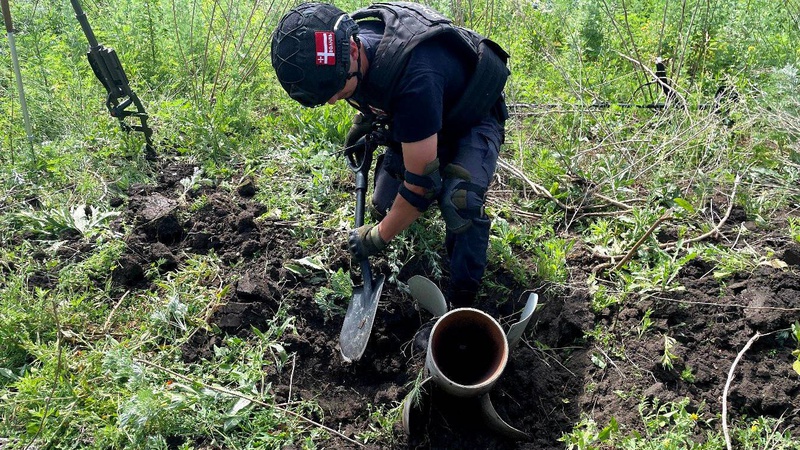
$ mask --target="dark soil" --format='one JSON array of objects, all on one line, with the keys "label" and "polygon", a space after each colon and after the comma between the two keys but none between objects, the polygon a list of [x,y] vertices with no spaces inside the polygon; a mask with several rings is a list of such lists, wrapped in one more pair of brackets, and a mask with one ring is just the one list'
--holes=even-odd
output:
[{"label": "dark soil", "polygon": [[[377,443],[377,447],[550,449],[565,447],[557,440],[579,420],[583,411],[590,414],[603,426],[613,417],[627,430],[642,428],[637,406],[643,398],[671,401],[689,397],[692,410],[700,408],[710,417],[719,416],[727,374],[737,354],[757,331],[763,334],[739,361],[728,397],[729,418],[760,415],[785,418],[784,426],[800,427],[800,378],[792,369],[794,343],[786,331],[797,318],[800,305],[800,248],[776,238],[768,243],[789,268],[761,267],[752,273],[740,273],[721,280],[714,278],[714,267],[698,259],[683,267],[678,280],[683,289],[631,296],[624,307],[593,313],[584,279],[600,261],[593,260],[590,251],[578,245],[568,261],[573,272],[571,287],[545,294],[522,343],[512,352],[507,368],[490,395],[501,417],[531,437],[523,441],[509,441],[486,429],[470,401],[455,401],[435,392],[433,404],[412,427],[411,437],[397,424],[393,443]],[[314,399],[325,413],[315,419],[352,437],[371,428],[370,411],[382,407],[388,410],[402,401],[424,366],[424,353],[412,344],[417,331],[431,316],[416,310],[412,298],[387,281],[365,356],[355,363],[344,363],[337,344],[343,316],[325,313],[312,298],[326,280],[299,276],[286,268],[286,263],[314,252],[299,246],[292,223],[259,219],[266,209],[252,200],[259,186],[247,179],[234,191],[206,185],[179,197],[181,179],[191,176],[194,167],[175,163],[162,168],[157,185],[131,187],[122,205],[128,222],[136,225],[127,238],[129,250],[121,259],[114,281],[127,289],[146,288],[145,270],[160,259],[160,271],[175,270],[186,256],[214,251],[222,261],[223,278],[232,282],[229,298],[209,319],[220,333],[198,332],[183,349],[185,362],[195,362],[212,356],[213,347],[228,333],[248,337],[252,327],[263,328],[281,306],[296,318],[297,333],[286,337],[285,345],[292,357],[283,372],[267,374],[279,402]],[[516,320],[523,305],[517,298],[529,287],[504,282],[512,296],[483,291],[478,307],[500,320],[505,329]],[[337,257],[329,264],[331,269],[350,269],[344,230],[328,230],[317,245],[335,247]],[[612,349],[585,335],[598,324],[613,332]],[[662,363],[665,335],[675,339],[673,368],[667,369]],[[400,281],[425,272],[425,265],[417,261],[400,270]],[[191,213],[187,205],[202,194],[207,197],[206,205]],[[372,270],[390,275],[388,262],[377,258]],[[508,278],[499,267],[488,268],[496,283]],[[640,335],[637,330],[648,312],[653,324]],[[747,217],[732,215],[730,226],[739,226]],[[331,448],[348,447],[334,437]]]}]

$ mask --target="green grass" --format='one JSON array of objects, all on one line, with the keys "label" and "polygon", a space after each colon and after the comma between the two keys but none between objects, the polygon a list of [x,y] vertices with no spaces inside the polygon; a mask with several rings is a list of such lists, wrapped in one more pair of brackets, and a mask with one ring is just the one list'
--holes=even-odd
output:
[{"label": "green grass", "polygon": [[[720,280],[775,260],[769,249],[735,250],[697,238],[714,230],[726,212],[715,208],[732,200],[759,227],[800,242],[800,223],[796,217],[776,221],[776,214],[798,207],[800,173],[798,67],[800,33],[785,4],[764,0],[721,3],[642,1],[624,2],[508,1],[496,2],[427,2],[463,24],[490,35],[510,51],[513,76],[506,90],[513,115],[502,157],[525,177],[498,170],[501,196],[488,207],[493,223],[490,251],[491,269],[509,273],[518,284],[543,286],[553,292],[572,283],[569,254],[581,245],[608,265],[581,284],[591,292],[591,308],[598,312],[624,306],[634,294],[676,289],[676,273],[696,257],[710,262]],[[272,394],[260,382],[265,365],[283,371],[288,357],[281,339],[293,330],[293,318],[281,309],[265,330],[253,330],[251,339],[227,336],[210,359],[191,364],[182,363],[180,346],[193,334],[210,328],[207,311],[220,303],[231,287],[218,278],[220,262],[214,254],[191,258],[175,272],[147,271],[153,290],[120,292],[110,281],[125,243],[108,225],[119,214],[104,205],[134,184],[152,182],[156,176],[143,158],[141,135],[123,133],[101,104],[105,94],[85,61],[86,42],[68,3],[11,2],[24,82],[34,130],[33,154],[28,147],[11,70],[0,75],[0,401],[0,434],[10,448],[192,448],[195,442],[227,448],[329,447],[330,433],[296,418],[320,411],[313,400],[292,405],[292,414],[270,406]],[[83,5],[100,41],[116,49],[135,89],[148,108],[158,148],[196,163],[202,170],[184,189],[216,179],[232,190],[242,173],[257,179],[261,187],[255,199],[266,207],[265,219],[296,221],[296,238],[305,248],[319,249],[319,225],[342,230],[352,223],[352,201],[335,186],[348,183],[350,173],[336,156],[353,112],[344,105],[308,110],[289,100],[277,83],[269,63],[269,35],[287,3],[149,0],[142,2],[87,2]],[[563,440],[568,448],[686,448],[700,429],[707,443],[691,448],[719,448],[722,441],[709,412],[687,412],[685,403],[643,404],[637,430],[616,423],[598,424],[587,414]],[[410,259],[421,256],[437,279],[441,274],[441,222],[434,212],[406,232],[389,254],[392,283]],[[657,86],[647,85],[656,57],[662,57],[689,110],[587,109],[592,102],[635,103],[663,102]],[[342,313],[349,295],[349,273],[329,269],[324,248],[317,256],[323,285],[314,300],[328,318]],[[792,443],[775,419],[755,418],[734,424],[733,436],[743,449]],[[358,437],[365,443],[386,443],[399,410],[372,405],[368,412],[373,425]],[[737,89],[739,100],[723,118],[703,109],[723,82]],[[613,356],[624,352],[606,326],[599,324],[587,336]],[[63,249],[66,236],[75,236],[85,248],[80,258]],[[656,238],[659,231],[668,229],[676,238],[665,245]],[[645,314],[637,334],[646,336],[653,324]],[[671,362],[668,336],[664,335],[664,365]],[[344,10],[366,5],[362,1],[338,3]],[[0,51],[2,67],[11,67],[9,51]],[[200,196],[189,207],[198,211],[208,199]],[[690,382],[694,375],[687,366],[680,376]]]},{"label": "green grass", "polygon": [[[569,450],[596,450],[610,448],[632,450],[681,449],[712,449],[725,448],[724,436],[716,428],[717,418],[703,409],[702,404],[698,410],[688,410],[689,399],[663,403],[656,399],[652,401],[643,400],[638,406],[641,422],[633,429],[622,426],[613,417],[608,424],[602,427],[589,417],[585,417],[578,423],[573,431],[564,435],[561,440]],[[798,443],[790,431],[780,431],[783,419],[758,418],[753,420],[742,419],[731,428],[731,438],[735,448],[756,449],[772,448],[777,449],[794,449]],[[697,435],[704,436],[703,443],[698,442]]]}]

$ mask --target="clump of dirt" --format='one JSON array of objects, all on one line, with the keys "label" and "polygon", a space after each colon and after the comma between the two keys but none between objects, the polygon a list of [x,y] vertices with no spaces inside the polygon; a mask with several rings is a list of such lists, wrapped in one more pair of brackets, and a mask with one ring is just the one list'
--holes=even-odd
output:
[{"label": "clump of dirt", "polygon": [[[690,408],[717,415],[721,412],[722,391],[729,369],[738,352],[757,331],[763,334],[737,365],[735,382],[728,396],[730,417],[761,415],[786,418],[786,425],[800,427],[800,382],[791,367],[792,342],[787,333],[771,333],[788,327],[797,318],[800,278],[793,271],[767,267],[720,281],[713,276],[713,268],[697,259],[683,268],[678,281],[682,289],[637,296],[619,310],[591,311],[588,291],[576,288],[545,296],[525,340],[513,351],[506,369],[490,396],[499,415],[530,437],[521,441],[508,440],[485,428],[473,404],[433,394],[434,401],[408,437],[397,424],[394,441],[380,447],[522,449],[563,449],[558,440],[588,411],[601,423],[613,417],[629,429],[642,427],[637,408],[642,396],[663,401],[691,398]],[[286,268],[286,263],[306,256],[311,251],[302,249],[294,236],[292,223],[261,219],[265,209],[252,199],[259,187],[249,179],[233,191],[207,185],[186,191],[180,181],[194,174],[192,165],[173,163],[164,166],[156,185],[131,187],[125,203],[125,220],[134,225],[113,280],[129,289],[147,288],[147,270],[173,271],[187,255],[214,252],[221,257],[223,276],[233,284],[228,297],[210,319],[222,333],[197,332],[183,349],[186,362],[206,359],[225,334],[249,335],[251,327],[264,328],[281,306],[296,318],[297,333],[285,337],[292,368],[267,374],[279,402],[313,399],[324,413],[315,419],[352,437],[370,429],[372,410],[392,408],[401,402],[424,367],[424,352],[413,344],[416,331],[431,318],[415,308],[410,297],[392,283],[386,283],[368,347],[359,362],[344,363],[337,345],[343,317],[325,311],[313,301],[321,281],[307,279]],[[498,318],[506,327],[517,318],[525,298],[516,298],[529,287],[505,280],[501,268],[489,268],[512,295],[486,291],[478,307]],[[318,244],[335,249],[331,269],[351,269],[343,232],[330,229]],[[603,346],[585,335],[598,323],[614,332],[613,354],[606,353]],[[579,265],[575,276],[586,276],[594,262],[588,249],[577,246],[569,262]],[[797,270],[800,248],[784,245],[783,259]],[[425,267],[416,261],[400,272],[402,282],[416,274],[425,275]],[[674,339],[672,368],[662,364],[665,337]],[[378,259],[372,270],[390,275],[389,263]],[[188,205],[205,195],[202,206],[191,211]],[[642,331],[645,315],[653,323]]]}]

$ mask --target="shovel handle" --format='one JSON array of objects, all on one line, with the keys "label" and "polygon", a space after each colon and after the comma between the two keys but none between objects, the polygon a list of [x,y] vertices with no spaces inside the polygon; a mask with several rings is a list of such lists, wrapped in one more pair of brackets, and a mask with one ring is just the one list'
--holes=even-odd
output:
[{"label": "shovel handle", "polygon": [[364,224],[366,193],[368,186],[369,171],[371,167],[374,149],[377,147],[368,134],[362,137],[352,146],[345,151],[345,155],[348,166],[355,174],[356,207],[355,212],[355,223],[356,229]]},{"label": "shovel handle", "polygon": [[[355,220],[355,227],[357,228],[364,225],[366,192],[367,175],[361,172],[356,172],[356,197]],[[358,184],[363,184],[365,188],[360,188]]]},{"label": "shovel handle", "polygon": [[8,0],[0,0],[0,5],[2,8],[2,13],[7,33],[13,33],[14,31],[12,22],[10,9]]}]

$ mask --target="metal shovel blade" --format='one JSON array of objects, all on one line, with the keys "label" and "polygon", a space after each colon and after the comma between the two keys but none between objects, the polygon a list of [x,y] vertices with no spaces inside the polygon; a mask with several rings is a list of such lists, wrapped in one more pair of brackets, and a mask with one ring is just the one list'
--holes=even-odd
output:
[{"label": "metal shovel blade", "polygon": [[354,287],[352,297],[345,316],[340,336],[340,350],[345,361],[350,362],[360,359],[368,343],[376,313],[379,300],[386,276],[381,275],[373,279],[368,261],[364,260],[361,264],[362,272],[364,279],[364,285]]}]

